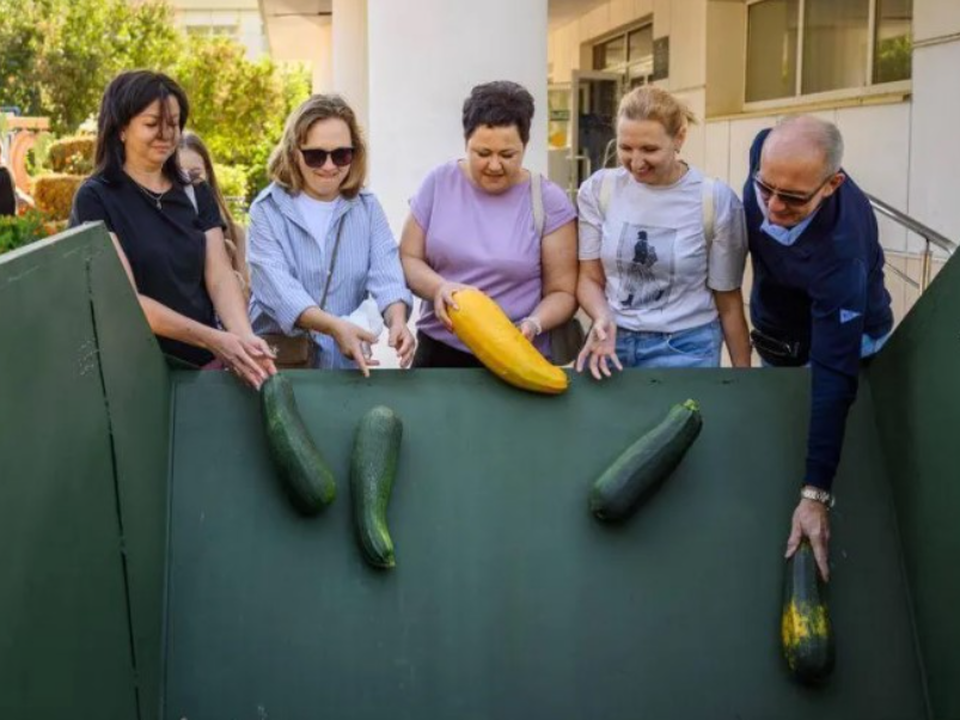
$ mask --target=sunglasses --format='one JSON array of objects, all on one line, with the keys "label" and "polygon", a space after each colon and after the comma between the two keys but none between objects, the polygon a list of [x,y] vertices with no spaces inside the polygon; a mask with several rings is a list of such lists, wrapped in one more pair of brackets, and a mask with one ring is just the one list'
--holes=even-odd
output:
[{"label": "sunglasses", "polygon": [[350,147],[341,147],[329,151],[324,149],[304,148],[299,149],[307,166],[315,169],[323,167],[326,163],[329,156],[334,165],[340,168],[350,165],[354,157],[354,148]]},{"label": "sunglasses", "polygon": [[763,202],[767,204],[774,195],[785,205],[789,207],[796,208],[802,207],[811,202],[814,198],[830,181],[834,176],[833,174],[829,175],[815,190],[808,194],[804,195],[793,193],[785,193],[767,184],[760,179],[759,171],[752,176]]}]

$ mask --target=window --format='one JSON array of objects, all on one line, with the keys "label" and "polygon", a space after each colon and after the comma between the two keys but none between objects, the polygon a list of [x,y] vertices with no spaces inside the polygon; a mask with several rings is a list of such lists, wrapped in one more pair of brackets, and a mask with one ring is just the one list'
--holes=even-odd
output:
[{"label": "window", "polygon": [[593,46],[593,70],[620,72],[625,74],[629,88],[648,83],[653,71],[653,25],[648,23],[645,25],[632,28]]},{"label": "window", "polygon": [[755,0],[748,5],[747,42],[746,102],[755,102],[848,89],[862,88],[871,85],[909,79],[912,29],[912,0]]}]

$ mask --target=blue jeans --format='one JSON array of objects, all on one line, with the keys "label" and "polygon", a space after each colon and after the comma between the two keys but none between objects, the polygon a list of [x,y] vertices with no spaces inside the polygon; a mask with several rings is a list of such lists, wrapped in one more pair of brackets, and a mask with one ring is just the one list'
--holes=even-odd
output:
[{"label": "blue jeans", "polygon": [[704,325],[674,333],[638,332],[617,328],[616,353],[624,368],[680,368],[699,367],[703,368],[720,367],[722,332],[718,319]]}]

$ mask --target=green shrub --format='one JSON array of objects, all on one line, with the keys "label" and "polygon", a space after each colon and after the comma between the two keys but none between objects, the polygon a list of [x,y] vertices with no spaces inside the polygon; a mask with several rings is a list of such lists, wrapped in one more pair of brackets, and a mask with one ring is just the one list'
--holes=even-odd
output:
[{"label": "green shrub", "polygon": [[48,223],[40,212],[32,210],[21,216],[0,216],[0,254],[23,246],[48,236],[59,229]]},{"label": "green shrub", "polygon": [[47,151],[49,164],[54,173],[86,176],[92,174],[94,167],[94,159],[96,138],[92,136],[79,136],[57,140],[51,143]]}]

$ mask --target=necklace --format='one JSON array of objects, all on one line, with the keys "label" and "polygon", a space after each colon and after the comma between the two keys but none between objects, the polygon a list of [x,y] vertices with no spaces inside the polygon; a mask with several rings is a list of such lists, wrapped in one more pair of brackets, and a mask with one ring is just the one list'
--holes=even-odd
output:
[{"label": "necklace", "polygon": [[169,189],[160,193],[156,193],[147,189],[134,180],[136,187],[155,204],[157,210],[162,210],[162,202],[163,197],[171,190]]}]

